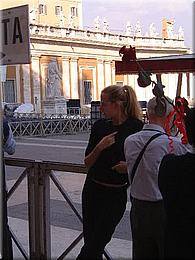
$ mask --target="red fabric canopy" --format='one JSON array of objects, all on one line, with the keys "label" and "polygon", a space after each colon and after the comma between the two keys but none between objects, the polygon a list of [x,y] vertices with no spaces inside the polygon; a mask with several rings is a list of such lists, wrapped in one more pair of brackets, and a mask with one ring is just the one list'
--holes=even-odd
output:
[{"label": "red fabric canopy", "polygon": [[136,63],[134,60],[128,61],[115,61],[115,65],[116,73],[117,75],[126,74],[137,74],[139,69],[138,62],[142,68],[146,71],[153,73],[169,73],[190,72],[195,72],[195,53],[191,54],[177,55],[170,56],[166,56],[150,58],[142,59],[137,59]]}]

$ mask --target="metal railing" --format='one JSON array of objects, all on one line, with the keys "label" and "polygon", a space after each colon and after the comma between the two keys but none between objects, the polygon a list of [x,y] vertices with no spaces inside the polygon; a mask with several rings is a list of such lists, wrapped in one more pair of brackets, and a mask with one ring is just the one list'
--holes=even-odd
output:
[{"label": "metal railing", "polygon": [[[81,115],[77,114],[71,115],[60,114],[44,115],[37,113],[19,113],[16,117],[8,119],[11,128],[14,136],[22,137],[23,136],[46,136],[53,135],[72,134],[84,132],[89,132],[93,123],[102,116],[98,110],[96,111],[92,110],[91,115]],[[148,121],[145,108],[142,109],[143,115],[142,119],[145,124]],[[99,107],[93,107],[96,109]]]},{"label": "metal railing", "polygon": [[51,117],[50,115],[50,118],[41,118],[25,117],[27,118],[22,117],[21,120],[14,121],[10,121],[10,126],[12,130],[14,136],[41,136],[63,134],[72,134],[80,132],[88,132],[90,129],[91,125],[91,121],[89,117],[89,116],[55,116]]},{"label": "metal railing", "polygon": [[[12,238],[21,253],[25,259],[31,259],[35,260],[40,259],[51,259],[51,238],[50,215],[50,179],[53,182],[63,197],[76,215],[80,222],[82,222],[82,217],[68,194],[55,175],[55,171],[71,172],[83,174],[86,174],[86,169],[84,165],[78,164],[64,163],[40,161],[28,160],[29,159],[6,158],[4,163],[8,166],[20,167],[25,168],[8,192],[8,201],[13,195],[25,177],[27,177],[28,199],[28,214],[29,236],[29,255],[26,251],[17,237],[11,229]],[[64,251],[61,255],[57,257],[57,260],[63,260],[68,254],[78,243],[83,238],[83,233],[80,233],[77,237]],[[107,259],[112,259],[105,250],[104,254]]]}]

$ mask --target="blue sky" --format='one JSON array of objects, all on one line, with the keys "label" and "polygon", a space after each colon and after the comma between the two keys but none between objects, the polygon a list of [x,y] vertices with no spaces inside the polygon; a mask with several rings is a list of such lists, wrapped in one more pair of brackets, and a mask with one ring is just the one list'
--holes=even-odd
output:
[{"label": "blue sky", "polygon": [[161,22],[163,17],[169,19],[173,18],[175,22],[174,27],[174,32],[177,33],[180,25],[184,28],[185,46],[192,48],[192,39],[193,17],[192,13],[194,1],[190,0],[83,0],[83,24],[85,28],[92,28],[94,24],[95,17],[99,16],[101,20],[105,17],[109,23],[110,29],[112,31],[119,32],[124,30],[127,20],[134,26],[138,19],[141,22],[143,34],[147,32],[150,24],[154,23],[157,31],[160,35],[161,31]]}]

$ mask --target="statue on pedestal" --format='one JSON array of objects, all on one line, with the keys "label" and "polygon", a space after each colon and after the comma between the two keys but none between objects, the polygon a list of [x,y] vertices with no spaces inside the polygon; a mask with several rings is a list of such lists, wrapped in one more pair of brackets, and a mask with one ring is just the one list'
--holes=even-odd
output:
[{"label": "statue on pedestal", "polygon": [[178,38],[179,40],[183,40],[184,38],[184,31],[182,27],[180,25],[178,32]]},{"label": "statue on pedestal", "polygon": [[107,33],[108,31],[109,33],[109,24],[106,18],[103,18],[103,32]]},{"label": "statue on pedestal", "polygon": [[126,25],[126,31],[125,35],[127,36],[131,36],[133,33],[132,26],[129,21],[128,21]]},{"label": "statue on pedestal", "polygon": [[100,19],[98,15],[94,20],[94,26],[96,31],[100,31]]},{"label": "statue on pedestal", "polygon": [[173,39],[174,37],[174,29],[173,28],[174,24],[174,20],[173,19],[169,21],[167,21],[167,34],[169,39]]},{"label": "statue on pedestal", "polygon": [[156,32],[156,28],[154,24],[155,23],[151,23],[149,27],[149,36],[152,38],[157,36],[159,34]]},{"label": "statue on pedestal", "polygon": [[61,97],[61,84],[62,76],[60,72],[58,67],[57,60],[54,58],[53,58],[48,65],[47,73],[46,88],[46,97],[49,98]]},{"label": "statue on pedestal", "polygon": [[134,32],[135,36],[142,36],[142,31],[140,21],[137,21],[136,25],[135,26],[135,34]]}]

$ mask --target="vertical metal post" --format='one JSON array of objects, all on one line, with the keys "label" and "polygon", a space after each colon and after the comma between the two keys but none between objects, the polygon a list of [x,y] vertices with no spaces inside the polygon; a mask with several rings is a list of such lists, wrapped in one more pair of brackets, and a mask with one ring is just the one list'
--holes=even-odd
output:
[{"label": "vertical metal post", "polygon": [[50,221],[50,196],[49,175],[44,168],[40,162],[36,161],[28,176],[28,196],[29,204],[28,202],[29,208],[29,227],[30,259],[51,259],[51,246]]},{"label": "vertical metal post", "polygon": [[4,175],[3,170],[3,144],[2,140],[3,132],[3,111],[2,104],[3,100],[2,95],[2,87],[1,76],[1,72],[0,75],[0,138],[1,136],[0,143],[0,173],[1,171],[0,178],[0,235],[0,258],[2,258],[3,254],[3,236],[2,238],[3,230],[3,195],[2,197],[3,191],[3,179],[2,172]]},{"label": "vertical metal post", "polygon": [[187,71],[186,75],[187,81],[187,96],[189,99],[191,95],[189,94],[191,94],[190,91],[190,75]]},{"label": "vertical metal post", "polygon": [[183,74],[182,73],[178,73],[178,80],[177,84],[176,97],[177,97],[181,96],[181,92],[182,82],[182,78]]}]

